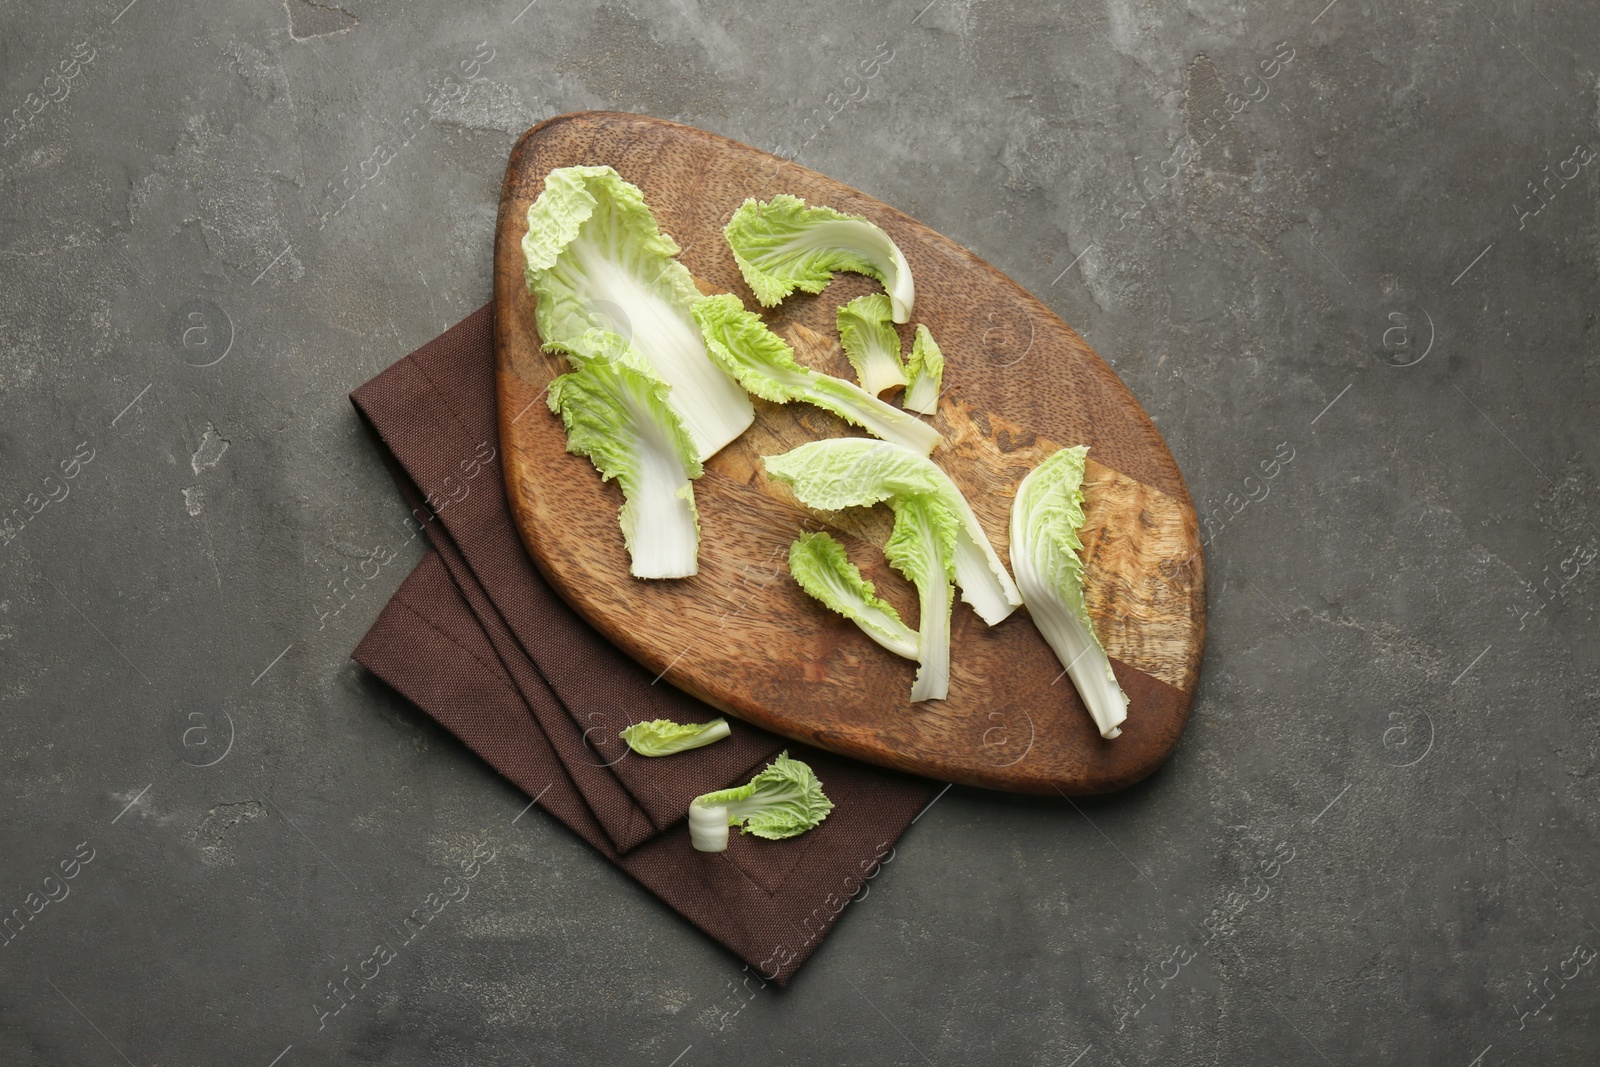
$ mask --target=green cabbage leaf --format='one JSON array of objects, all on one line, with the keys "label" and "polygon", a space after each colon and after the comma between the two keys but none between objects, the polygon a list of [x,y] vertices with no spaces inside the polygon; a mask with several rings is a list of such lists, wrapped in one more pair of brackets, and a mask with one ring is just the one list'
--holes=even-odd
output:
[{"label": "green cabbage leaf", "polygon": [[655,757],[673,754],[705,746],[730,736],[730,728],[726,719],[720,718],[705,723],[681,724],[664,718],[632,724],[618,733],[634,753],[644,756]]},{"label": "green cabbage leaf", "polygon": [[634,348],[617,334],[593,328],[552,346],[564,352],[574,369],[551,380],[546,399],[551,410],[561,416],[566,429],[568,452],[587,456],[605,480],[616,480],[625,498],[619,520],[635,578],[679,578],[697,574],[698,519],[691,482],[704,471],[685,425],[668,402],[669,391]]},{"label": "green cabbage leaf", "polygon": [[751,393],[772,403],[804,402],[822,408],[887,441],[893,441],[926,456],[943,439],[939,432],[919,419],[875,397],[853,383],[812,370],[798,362],[791,347],[731,293],[696,300],[690,311],[701,330],[711,357]]},{"label": "green cabbage leaf", "polygon": [[687,268],[676,257],[680,250],[671,237],[661,232],[640,191],[608,166],[554,168],[546,177],[543,191],[527,211],[528,230],[522,241],[527,284],[536,297],[536,326],[546,347],[565,344],[593,327],[619,334],[636,348],[655,375],[671,387],[668,401],[688,429],[699,459],[708,458],[737,436],[753,421],[754,409],[744,391],[708,358],[703,340],[688,311],[700,294]]},{"label": "green cabbage leaf", "polygon": [[1011,614],[1022,599],[959,490],[939,467],[914,451],[889,442],[857,438],[841,438],[808,443],[781,455],[763,457],[767,475],[789,486],[801,504],[824,512],[887,503],[895,513],[895,524],[884,549],[888,561],[917,587],[919,597],[918,642],[919,669],[911,694],[912,701],[947,698],[949,681],[949,647],[953,581],[980,617],[992,626]]},{"label": "green cabbage leaf", "polygon": [[906,626],[893,606],[877,597],[875,587],[848,558],[843,546],[826,532],[805,534],[792,543],[789,554],[790,574],[804,591],[827,607],[855,623],[868,637],[889,651],[906,658],[918,659],[918,635]]},{"label": "green cabbage leaf", "polygon": [[726,851],[731,826],[742,826],[744,833],[774,840],[793,837],[812,829],[825,819],[834,806],[823,792],[822,784],[807,763],[791,758],[784,751],[746,785],[704,794],[692,801],[687,814],[692,846],[705,853]]},{"label": "green cabbage leaf", "polygon": [[742,274],[764,308],[775,306],[797,289],[813,294],[821,292],[837,270],[869,275],[884,285],[892,305],[893,321],[907,323],[915,299],[911,272],[902,252],[882,229],[861,216],[845,214],[824,206],[806,207],[804,200],[781,193],[768,202],[746,199],[723,231]]},{"label": "green cabbage leaf", "polygon": [[842,345],[864,391],[875,396],[893,387],[907,385],[906,371],[901,359],[899,338],[893,327],[889,299],[881,293],[872,293],[856,298],[837,310],[836,321]]},{"label": "green cabbage leaf", "polygon": [[937,403],[942,387],[944,362],[941,351],[926,326],[919,323],[916,328],[912,349],[905,369],[909,382],[903,401],[904,408],[926,415],[937,414]]},{"label": "green cabbage leaf", "polygon": [[1116,738],[1126,717],[1128,699],[1118,682],[1088,612],[1084,592],[1083,546],[1078,532],[1085,521],[1082,486],[1086,468],[1087,446],[1062,448],[1030,472],[1019,485],[1011,513],[1011,562],[1029,614],[1073,681],[1103,738]]}]

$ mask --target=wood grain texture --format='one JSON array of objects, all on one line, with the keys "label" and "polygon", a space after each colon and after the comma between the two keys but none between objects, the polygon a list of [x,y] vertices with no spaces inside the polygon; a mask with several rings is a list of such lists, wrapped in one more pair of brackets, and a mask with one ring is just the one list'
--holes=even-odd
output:
[{"label": "wood grain texture", "polygon": [[[935,778],[1012,791],[1082,795],[1118,790],[1147,776],[1169,756],[1187,719],[1205,638],[1204,569],[1196,517],[1182,478],[1156,428],[1113,372],[1069,327],[1008,278],[961,247],[886,205],[812,171],[704,131],[642,116],[590,111],[551,119],[525,134],[512,152],[500,204],[494,266],[497,373],[505,477],[516,520],[536,565],[576,610],[648,670],[733,715],[783,735],[849,756]],[[873,219],[901,246],[917,283],[913,323],[900,328],[907,350],[914,322],[926,323],[946,354],[945,390],[932,423],[946,438],[933,455],[962,489],[1004,559],[1015,484],[1042,459],[1068,443],[1091,446],[1083,535],[1091,611],[1131,705],[1121,738],[1104,741],[1024,608],[992,629],[959,602],[953,615],[950,698],[916,705],[907,702],[916,664],[890,655],[800,591],[787,574],[788,545],[802,531],[831,527],[878,590],[915,624],[916,593],[881,557],[891,517],[883,508],[824,517],[811,514],[762,472],[759,456],[854,430],[818,408],[755,401],[756,423],[713,458],[695,488],[702,526],[699,575],[679,581],[632,580],[617,520],[621,492],[601,481],[586,458],[567,454],[561,424],[544,403],[544,389],[565,365],[540,349],[520,248],[528,207],[555,166],[608,164],[638,186],[704,292],[734,292],[756,309],[720,230],[744,198],[787,193]],[[819,296],[795,295],[764,315],[806,364],[851,378],[833,326],[836,307],[878,286],[862,276],[841,275]]]}]

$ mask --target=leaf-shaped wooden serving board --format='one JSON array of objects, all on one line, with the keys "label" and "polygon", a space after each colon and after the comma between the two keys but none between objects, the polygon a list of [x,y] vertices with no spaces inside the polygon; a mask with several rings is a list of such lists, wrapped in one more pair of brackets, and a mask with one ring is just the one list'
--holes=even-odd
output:
[{"label": "leaf-shaped wooden serving board", "polygon": [[[511,154],[500,205],[495,251],[494,300],[501,439],[510,501],[526,546],[544,575],[578,612],[649,671],[740,719],[823,749],[938,779],[1020,792],[1090,794],[1120,789],[1149,775],[1170,754],[1186,722],[1202,653],[1205,614],[1203,569],[1196,517],[1182,477],[1155,426],[1116,375],[1077,334],[1017,284],[958,244],[851,187],[754,148],[681,124],[628,114],[591,112],[553,118],[525,134]],[[885,563],[880,549],[893,520],[885,507],[818,519],[763,474],[760,458],[820,438],[858,432],[818,408],[756,401],[755,425],[711,459],[694,487],[702,528],[698,575],[684,580],[632,579],[618,521],[620,490],[603,482],[585,457],[568,454],[562,424],[544,402],[548,382],[566,368],[561,357],[541,351],[520,247],[529,206],[553,167],[605,164],[637,186],[705,293],[733,292],[757,309],[720,231],[743,199],[785,193],[872,219],[898,243],[917,284],[912,320],[927,324],[946,356],[944,391],[933,424],[946,439],[931,455],[962,488],[998,552],[1007,560],[1009,513],[1016,485],[1039,461],[1066,444],[1090,445],[1084,540],[1090,610],[1131,706],[1120,738],[1101,739],[1069,679],[1023,609],[991,629],[958,600],[953,617],[949,699],[912,705],[908,700],[916,664],[888,653],[802,592],[787,574],[787,548],[801,531],[828,527],[909,625],[917,624],[915,590]],[[764,316],[813,368],[854,378],[836,338],[835,309],[878,284],[842,273],[819,295],[796,294]],[[899,328],[909,350],[911,325]]]}]

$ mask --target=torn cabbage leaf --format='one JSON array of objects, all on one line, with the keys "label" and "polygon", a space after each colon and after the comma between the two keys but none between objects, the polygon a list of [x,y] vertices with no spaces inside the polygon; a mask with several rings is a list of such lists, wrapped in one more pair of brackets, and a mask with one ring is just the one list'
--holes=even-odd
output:
[{"label": "torn cabbage leaf", "polygon": [[824,793],[821,783],[807,763],[788,757],[786,750],[746,785],[705,794],[692,801],[687,815],[693,848],[706,852],[726,851],[731,826],[742,825],[744,833],[775,840],[796,836],[817,826],[834,807]]},{"label": "torn cabbage leaf", "polygon": [[889,502],[895,513],[895,523],[883,550],[890,563],[916,585],[919,595],[918,670],[910,697],[912,702],[948,697],[950,629],[953,604],[952,583],[955,578],[955,548],[959,520],[936,494],[909,494],[890,498]]},{"label": "torn cabbage leaf", "polygon": [[726,719],[719,718],[706,723],[682,724],[666,719],[659,719],[632,724],[619,732],[619,736],[635,754],[651,757],[669,755],[705,746],[730,736],[730,728]]},{"label": "torn cabbage leaf", "polygon": [[907,374],[900,357],[900,340],[892,325],[889,299],[881,293],[873,293],[856,298],[837,310],[836,322],[844,352],[855,370],[861,386],[866,392],[875,396],[893,387],[907,385]]},{"label": "torn cabbage leaf", "polygon": [[561,416],[567,432],[567,451],[589,457],[604,480],[617,480],[625,497],[619,520],[631,561],[631,573],[638,578],[679,578],[697,573],[698,521],[691,481],[704,471],[686,427],[670,404],[668,386],[654,375],[637,350],[618,335],[596,328],[551,346],[564,352],[575,369],[552,380],[546,399],[551,410]]},{"label": "torn cabbage leaf", "polygon": [[919,323],[916,329],[910,356],[906,366],[906,372],[909,382],[903,401],[904,408],[927,415],[936,415],[937,403],[941,391],[944,363],[941,351],[926,326]]},{"label": "torn cabbage leaf", "polygon": [[805,534],[793,542],[789,554],[790,574],[804,591],[830,609],[852,621],[871,639],[889,651],[906,658],[918,659],[918,635],[905,624],[893,606],[877,597],[875,587],[848,558],[842,545],[825,531]]},{"label": "torn cabbage leaf", "polygon": [[868,275],[883,284],[891,302],[894,323],[907,323],[915,299],[911,271],[899,248],[882,229],[860,216],[845,214],[824,206],[806,207],[804,200],[782,193],[765,203],[747,198],[724,229],[724,235],[747,282],[763,307],[775,306],[797,289],[814,294],[825,288],[836,270]]},{"label": "torn cabbage leaf", "polygon": [[680,250],[672,238],[660,231],[639,190],[608,166],[554,168],[546,177],[544,189],[527,211],[528,230],[522,241],[528,287],[537,297],[536,324],[546,347],[567,342],[591,328],[610,330],[630,341],[656,375],[670,386],[669,402],[688,428],[698,459],[708,458],[737,436],[754,420],[753,408],[747,396],[706,354],[704,342],[689,313],[689,306],[700,295],[687,268],[675,258]]},{"label": "torn cabbage leaf", "polygon": [[925,457],[891,442],[851,437],[806,443],[780,456],[763,457],[769,474],[787,483],[808,507],[829,511],[875,504],[896,496],[925,494],[939,498],[958,521],[955,553],[956,583],[962,590],[962,596],[988,625],[996,625],[1019,606],[1023,599],[962,494],[941,468]]},{"label": "torn cabbage leaf", "polygon": [[1118,683],[1105,650],[1093,628],[1084,597],[1084,567],[1080,555],[1083,548],[1078,532],[1084,522],[1082,483],[1085,474],[1087,446],[1075,446],[1058,451],[1029,473],[1018,487],[1011,514],[1011,561],[1031,618],[1065,667],[1103,737],[1116,738],[1125,719],[1128,698]]},{"label": "torn cabbage leaf", "polygon": [[791,347],[733,294],[722,294],[698,299],[690,311],[699,325],[712,358],[752,394],[774,403],[806,402],[830,412],[887,441],[894,441],[926,456],[943,438],[928,424],[884,402],[850,382],[815,371],[797,362]]},{"label": "torn cabbage leaf", "polygon": [[934,463],[910,450],[888,442],[843,438],[808,443],[779,456],[763,457],[768,475],[787,484],[804,505],[828,512],[885,502],[895,511],[895,525],[883,549],[888,560],[917,587],[919,598],[918,641],[919,668],[910,700],[944,699],[948,694],[952,580],[981,617],[992,626],[1020,605],[1020,597],[958,489]]}]

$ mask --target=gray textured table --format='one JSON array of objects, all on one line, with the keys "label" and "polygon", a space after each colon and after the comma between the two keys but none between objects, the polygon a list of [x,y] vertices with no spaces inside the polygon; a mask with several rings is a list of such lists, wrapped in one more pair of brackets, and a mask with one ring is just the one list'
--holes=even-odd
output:
[{"label": "gray textured table", "polygon": [[[1600,1046],[1600,780],[1596,456],[1599,15],[1594,7],[1459,0],[1420,5],[1031,2],[781,5],[708,2],[428,4],[78,0],[3,5],[0,268],[0,572],[0,912],[38,909],[5,929],[0,955],[0,1060],[7,1064],[920,1064],[1591,1064]],[[582,108],[635,109],[787,152],[960,240],[1040,295],[1109,359],[1162,427],[1209,522],[1211,640],[1191,728],[1167,768],[1126,795],[1072,805],[953,789],[936,801],[788,991],[744,994],[734,960],[535,811],[451,738],[351,664],[346,656],[420,551],[344,393],[488,299],[491,227],[506,151],[539,118]],[[471,889],[335,1016],[330,989],[479,842],[496,854]]]}]

